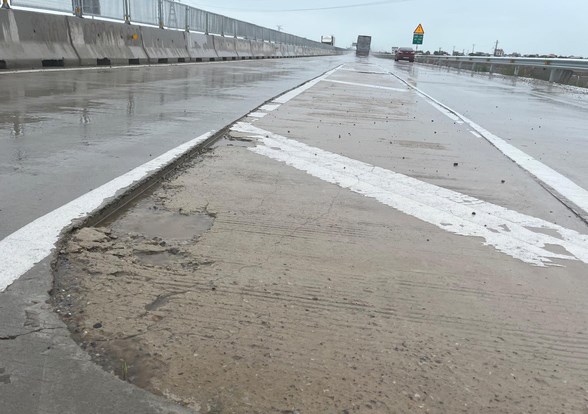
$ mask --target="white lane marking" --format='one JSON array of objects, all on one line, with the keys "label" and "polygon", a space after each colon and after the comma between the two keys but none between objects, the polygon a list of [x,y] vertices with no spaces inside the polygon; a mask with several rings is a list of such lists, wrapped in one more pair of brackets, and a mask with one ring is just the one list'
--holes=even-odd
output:
[{"label": "white lane marking", "polygon": [[464,123],[460,118],[453,113],[440,106],[434,102],[429,100],[426,101],[430,104],[430,105],[434,107],[443,114],[445,115],[452,120],[457,124],[461,124],[460,125]]},{"label": "white lane marking", "polygon": [[388,72],[384,71],[377,71],[361,70],[345,68],[340,69],[344,71],[345,71],[361,73],[368,74],[379,74],[388,75]]},{"label": "white lane marking", "polygon": [[274,103],[279,104],[283,104],[287,102],[301,94],[332,74],[339,70],[343,65],[337,67],[310,81],[284,94],[273,100]]},{"label": "white lane marking", "polygon": [[571,180],[555,170],[532,157],[479,125],[473,121],[442,103],[393,73],[389,73],[404,83],[410,88],[414,90],[422,96],[430,100],[443,109],[452,113],[460,118],[485,139],[493,145],[506,156],[512,160],[539,180],[550,187],[562,196],[583,210],[584,214],[588,214],[588,191],[581,187]]},{"label": "white lane marking", "polygon": [[262,106],[259,109],[267,112],[271,112],[277,109],[282,105],[278,104],[266,104]]},{"label": "white lane marking", "polygon": [[[484,245],[492,246],[499,251],[527,263],[538,266],[554,265],[551,259],[579,260],[588,264],[588,237],[570,229],[453,191],[424,182],[404,175],[316,148],[255,127],[250,124],[241,122],[233,126],[233,130],[246,134],[263,144],[249,149],[254,152],[285,163],[313,176],[371,198],[451,233],[484,238]],[[549,246],[562,246],[569,254],[556,253],[549,250]],[[542,230],[558,232],[559,236],[546,235]]]},{"label": "white lane marking", "polygon": [[483,138],[482,136],[475,131],[471,130],[469,132],[473,135],[478,138]]},{"label": "white lane marking", "polygon": [[323,81],[354,86],[379,89],[388,90],[399,92],[405,92],[409,91],[407,89],[403,89],[391,87],[379,86],[380,85],[367,84],[351,82],[337,80],[327,79],[323,79]]},{"label": "white lane marking", "polygon": [[255,118],[262,118],[269,114],[267,112],[263,112],[255,111],[257,112],[252,112],[247,115],[247,116]]},{"label": "white lane marking", "polygon": [[0,292],[50,254],[59,237],[61,231],[75,219],[83,217],[100,207],[105,201],[136,182],[155,172],[213,136],[214,130],[185,143],[89,192],[53,211],[37,219],[16,231],[0,241]]}]

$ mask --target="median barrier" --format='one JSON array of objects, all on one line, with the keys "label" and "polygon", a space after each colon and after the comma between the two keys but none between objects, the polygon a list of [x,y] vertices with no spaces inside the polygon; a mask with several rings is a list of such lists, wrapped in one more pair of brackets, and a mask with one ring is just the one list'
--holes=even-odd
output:
[{"label": "median barrier", "polygon": [[251,44],[252,51],[255,58],[272,58],[277,56],[275,48],[275,44],[270,43],[261,41],[252,41]]},{"label": "median barrier", "polygon": [[80,64],[84,66],[109,65],[144,64],[148,62],[148,57],[142,45],[141,30],[139,26],[96,20],[83,19],[76,17],[67,17],[72,43],[80,59]]},{"label": "median barrier", "polygon": [[234,37],[213,36],[213,41],[216,53],[220,59],[225,60],[235,60],[239,57],[237,53],[236,46],[236,42]]},{"label": "median barrier", "polygon": [[189,62],[190,58],[186,36],[183,31],[168,30],[151,27],[141,27],[141,31],[143,46],[148,58],[149,63],[168,63]]},{"label": "median barrier", "polygon": [[213,37],[214,36],[197,33],[185,33],[188,47],[188,51],[191,61],[199,62],[206,61],[214,61],[218,59],[218,56],[214,48]]},{"label": "median barrier", "polygon": [[240,59],[251,59],[253,56],[251,45],[251,41],[243,39],[237,39],[239,38],[235,39],[235,45],[237,53]]},{"label": "median barrier", "polygon": [[106,65],[155,63],[170,63],[196,61],[231,60],[253,58],[268,58],[322,55],[331,54],[327,50],[305,46],[298,46],[235,38],[161,29],[153,27],[138,26],[95,19],[87,19],[19,10],[0,10],[0,69],[31,67],[95,66]]},{"label": "median barrier", "polygon": [[44,14],[20,10],[0,9],[0,68],[8,69],[13,68],[60,67],[71,66],[77,66],[81,63],[72,45],[68,30],[66,16]]},{"label": "median barrier", "polygon": [[292,57],[296,56],[295,51],[295,46],[287,44],[280,44],[280,48],[281,54],[283,57]]}]

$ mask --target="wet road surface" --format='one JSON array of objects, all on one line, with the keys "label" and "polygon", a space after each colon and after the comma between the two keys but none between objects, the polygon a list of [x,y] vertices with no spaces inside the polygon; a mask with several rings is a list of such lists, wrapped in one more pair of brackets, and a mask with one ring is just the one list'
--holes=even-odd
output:
[{"label": "wet road surface", "polygon": [[[90,281],[103,295],[89,310],[107,318],[122,310],[124,317],[107,321],[98,335],[110,335],[117,323],[132,335],[145,327],[155,327],[155,337],[144,336],[152,345],[173,352],[189,351],[185,362],[175,358],[164,379],[188,394],[182,404],[199,403],[188,396],[198,378],[184,378],[186,364],[197,365],[220,381],[219,387],[207,385],[214,408],[219,399],[243,408],[237,394],[216,394],[225,379],[246,385],[252,369],[268,367],[268,383],[243,400],[246,404],[257,398],[265,405],[268,388],[291,399],[283,406],[294,411],[299,396],[315,407],[331,407],[335,398],[343,410],[366,401],[358,410],[395,406],[408,413],[426,403],[440,410],[446,400],[458,411],[472,412],[463,402],[463,387],[474,392],[478,412],[495,412],[513,401],[530,411],[535,404],[571,411],[584,409],[586,333],[584,225],[542,187],[482,139],[477,139],[395,79],[375,73],[384,67],[415,83],[437,98],[523,149],[534,118],[550,115],[550,124],[561,125],[558,114],[583,105],[574,95],[555,87],[518,81],[506,92],[508,81],[436,73],[434,69],[376,60],[375,66],[351,64],[272,116],[260,110],[258,127],[311,146],[288,160],[279,160],[291,143],[282,139],[268,145],[235,139],[224,143],[177,186],[165,186],[154,200],[172,212],[151,206],[108,234],[92,234],[77,251],[91,260],[115,247],[105,266],[83,263],[75,277],[94,271]],[[202,65],[1,75],[0,236],[173,147],[207,131],[220,128],[272,96],[343,62],[355,63],[354,57]],[[169,412],[154,406],[151,397],[101,371],[76,344],[45,300],[53,281],[46,259],[0,294],[0,376],[4,382],[0,397],[14,412],[112,412],[124,405],[145,412]],[[390,170],[407,175],[421,202],[433,200],[435,208],[449,208],[449,221],[399,204],[392,211],[389,183],[395,184]],[[563,158],[567,150],[545,137],[536,146],[552,149],[550,165],[582,184],[581,161],[587,153],[577,132],[575,158]],[[313,177],[299,169],[319,155],[332,157],[344,171],[313,172]],[[360,383],[339,383],[342,392],[335,396],[330,382],[318,377],[328,368]],[[137,237],[145,213],[155,214],[147,233],[167,230],[156,239]],[[195,360],[188,326],[197,328],[204,358]],[[297,360],[293,384],[283,375],[275,377],[276,367],[289,371],[288,360]],[[368,164],[335,186],[332,178],[359,165],[349,159]],[[574,117],[569,118],[569,131],[583,131],[585,126]],[[227,344],[223,336],[237,333],[246,341]],[[219,329],[218,315],[228,315],[228,326],[228,330]],[[371,189],[353,187],[361,178],[370,179]],[[182,231],[203,239],[191,246]],[[519,114],[508,129],[502,121],[510,114]],[[384,377],[391,370],[382,360],[393,363],[397,378]],[[496,114],[485,96],[496,98],[494,109],[509,108]],[[186,315],[179,330],[172,315]],[[488,210],[499,218],[483,225]],[[374,390],[383,391],[372,400],[364,399]],[[293,330],[287,330],[295,319],[302,322]],[[344,342],[353,337],[363,338],[352,345]],[[540,103],[519,109],[527,100]],[[137,283],[144,283],[144,291],[136,294]],[[137,320],[126,306],[136,306]],[[522,105],[510,105],[513,94]],[[536,267],[554,262],[562,267]],[[309,391],[307,377],[317,382]],[[393,344],[387,348],[374,348],[374,344]],[[257,145],[258,154],[246,150]],[[178,192],[184,183],[190,191]]]},{"label": "wet road surface", "polygon": [[150,67],[56,71],[0,75],[0,209],[0,239],[46,213],[91,190],[174,147],[211,130],[220,129],[272,97],[324,72],[337,64],[341,57],[323,57],[279,60],[155,66]]},{"label": "wet road surface", "polygon": [[440,68],[404,62],[394,62],[384,59],[377,59],[378,64],[392,71],[451,108],[466,116],[536,159],[541,161],[586,189],[588,188],[588,164],[586,160],[588,153],[588,90],[529,79],[478,74],[466,71],[459,72],[455,69]]}]

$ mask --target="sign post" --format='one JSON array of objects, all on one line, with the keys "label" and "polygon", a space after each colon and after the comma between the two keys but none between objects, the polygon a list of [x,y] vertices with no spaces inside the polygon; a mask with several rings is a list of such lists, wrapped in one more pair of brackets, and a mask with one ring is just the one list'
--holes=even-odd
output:
[{"label": "sign post", "polygon": [[419,24],[417,28],[415,30],[413,34],[413,45],[416,45],[416,49],[418,50],[418,45],[422,45],[423,44],[424,34],[425,33],[423,28],[421,24]]}]

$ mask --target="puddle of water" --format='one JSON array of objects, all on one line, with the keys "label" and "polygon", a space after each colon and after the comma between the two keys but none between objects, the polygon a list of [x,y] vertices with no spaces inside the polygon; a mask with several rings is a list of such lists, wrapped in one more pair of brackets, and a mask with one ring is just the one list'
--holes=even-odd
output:
[{"label": "puddle of water", "polygon": [[[157,206],[148,207],[144,205],[135,208],[129,211],[112,224],[112,229],[117,232],[136,233],[142,234],[149,238],[157,237],[166,240],[188,241],[198,238],[212,227],[215,218],[205,213],[192,213],[188,215],[161,209]],[[153,260],[156,260],[156,256],[165,254],[165,252],[151,255]]]}]

